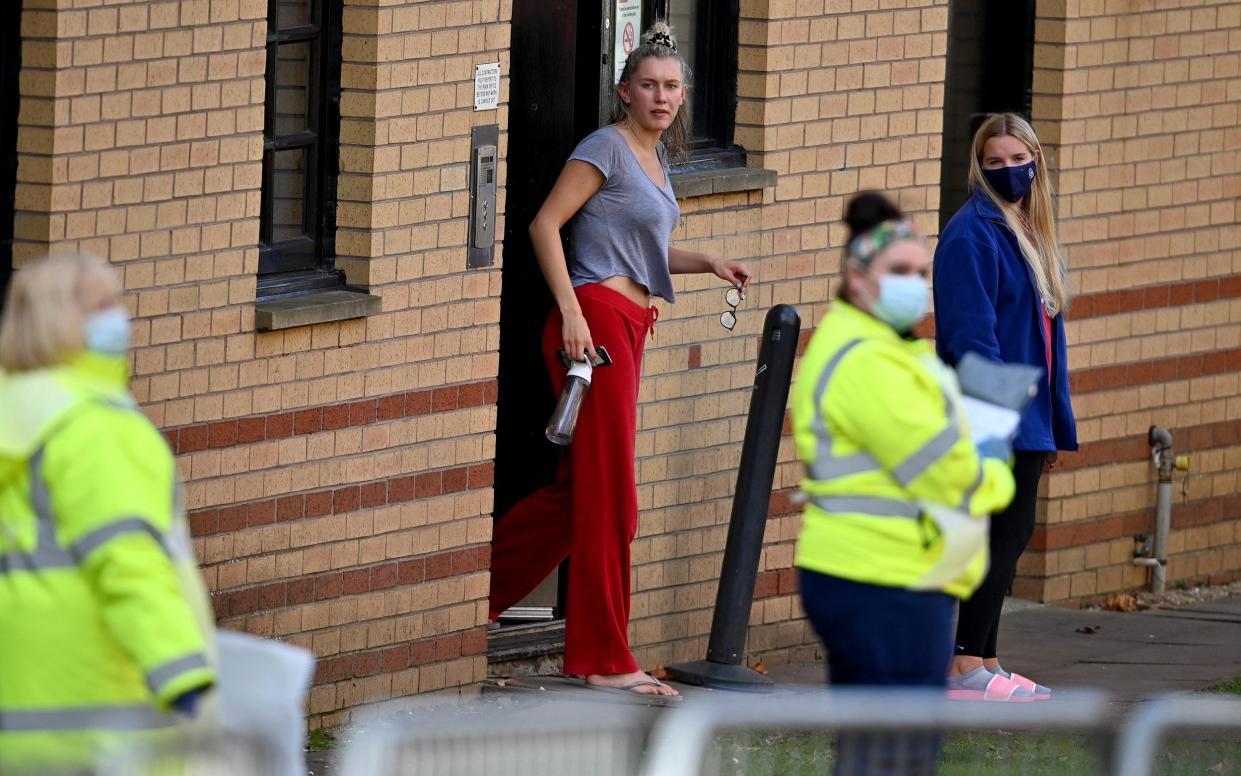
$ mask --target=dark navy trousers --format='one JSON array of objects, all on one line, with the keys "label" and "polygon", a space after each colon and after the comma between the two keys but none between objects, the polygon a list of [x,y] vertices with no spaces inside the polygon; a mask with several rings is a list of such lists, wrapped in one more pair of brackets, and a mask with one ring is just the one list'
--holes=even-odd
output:
[{"label": "dark navy trousers", "polygon": [[[913,591],[859,583],[802,569],[799,573],[801,599],[808,618],[828,651],[829,683],[834,686],[868,686],[944,688],[953,648],[953,622],[956,599],[946,593]],[[850,734],[837,737],[835,773],[839,776],[923,776],[936,773],[941,745],[940,735],[923,733]]]},{"label": "dark navy trousers", "polygon": [[830,681],[834,685],[860,685],[944,687],[950,659],[953,653],[953,621],[956,599],[946,593],[915,591],[859,583],[802,569],[799,573],[802,603],[809,620],[827,649]]}]

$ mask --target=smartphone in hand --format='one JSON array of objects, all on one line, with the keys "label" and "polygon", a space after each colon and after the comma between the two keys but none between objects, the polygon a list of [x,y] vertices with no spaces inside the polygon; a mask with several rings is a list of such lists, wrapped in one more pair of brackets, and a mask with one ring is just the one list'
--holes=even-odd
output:
[{"label": "smartphone in hand", "polygon": [[[597,358],[592,361],[592,367],[596,368],[610,366],[613,362],[604,346],[595,346]],[[557,354],[562,364],[566,369],[570,368],[572,362],[567,355],[564,349],[562,348],[557,350]]]}]

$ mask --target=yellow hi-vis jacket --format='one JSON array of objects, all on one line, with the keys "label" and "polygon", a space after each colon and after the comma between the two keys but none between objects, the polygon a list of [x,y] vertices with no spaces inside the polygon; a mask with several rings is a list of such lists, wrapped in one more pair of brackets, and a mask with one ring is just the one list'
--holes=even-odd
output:
[{"label": "yellow hi-vis jacket", "polygon": [[84,353],[64,367],[0,376],[0,773],[93,763],[107,747],[165,737],[179,724],[170,702],[187,691],[209,687],[215,682],[214,628],[206,593],[192,553],[187,524],[178,500],[175,460],[158,430],[139,410],[126,388],[127,366],[124,361]]},{"label": "yellow hi-vis jacket", "polygon": [[[798,454],[808,470],[801,489],[807,500],[794,561],[797,567],[862,583],[914,590],[944,553],[944,538],[919,503],[943,505],[980,518],[1005,507],[1015,494],[1010,468],[1002,461],[980,458],[956,403],[958,391],[953,374],[937,360],[930,342],[905,340],[889,326],[839,299],[820,323],[803,356],[792,396],[793,433]],[[960,575],[941,590],[956,597],[967,598],[980,583],[987,565],[984,541]]]}]

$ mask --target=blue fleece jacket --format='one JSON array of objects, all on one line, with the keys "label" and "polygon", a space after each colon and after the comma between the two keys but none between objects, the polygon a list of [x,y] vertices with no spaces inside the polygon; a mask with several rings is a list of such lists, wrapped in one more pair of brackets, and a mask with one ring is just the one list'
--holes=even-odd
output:
[{"label": "blue fleece jacket", "polygon": [[[981,192],[975,192],[944,228],[934,255],[933,278],[937,349],[942,360],[953,366],[965,353],[973,352],[998,362],[1021,363],[1046,368],[1046,343],[1040,308],[1041,301],[1032,272],[1021,253],[1016,236],[1009,229],[997,205]],[[1050,380],[1040,383],[1040,392],[1025,412],[1013,443],[1014,450],[1044,452],[1077,450],[1076,426],[1070,400],[1064,315],[1052,319],[1052,366]]]}]

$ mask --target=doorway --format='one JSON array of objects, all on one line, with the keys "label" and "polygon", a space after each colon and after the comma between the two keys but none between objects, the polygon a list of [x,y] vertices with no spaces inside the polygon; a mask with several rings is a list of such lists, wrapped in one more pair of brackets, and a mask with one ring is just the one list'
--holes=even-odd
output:
[{"label": "doorway", "polygon": [[[602,124],[601,96],[610,85],[610,69],[602,22],[614,0],[514,0],[512,19],[505,225],[501,299],[494,515],[501,521],[505,512],[528,494],[553,481],[562,450],[544,439],[544,427],[556,403],[541,355],[542,328],[553,303],[526,231],[577,142]],[[541,625],[549,627],[525,628],[542,652],[552,651],[561,634],[556,632],[565,605],[562,568],[502,618],[503,626]]]},{"label": "doorway", "polygon": [[1014,112],[1030,119],[1032,106],[1035,0],[950,0],[942,147],[940,214],[940,231],[969,197],[967,182],[973,133],[989,113]]}]

